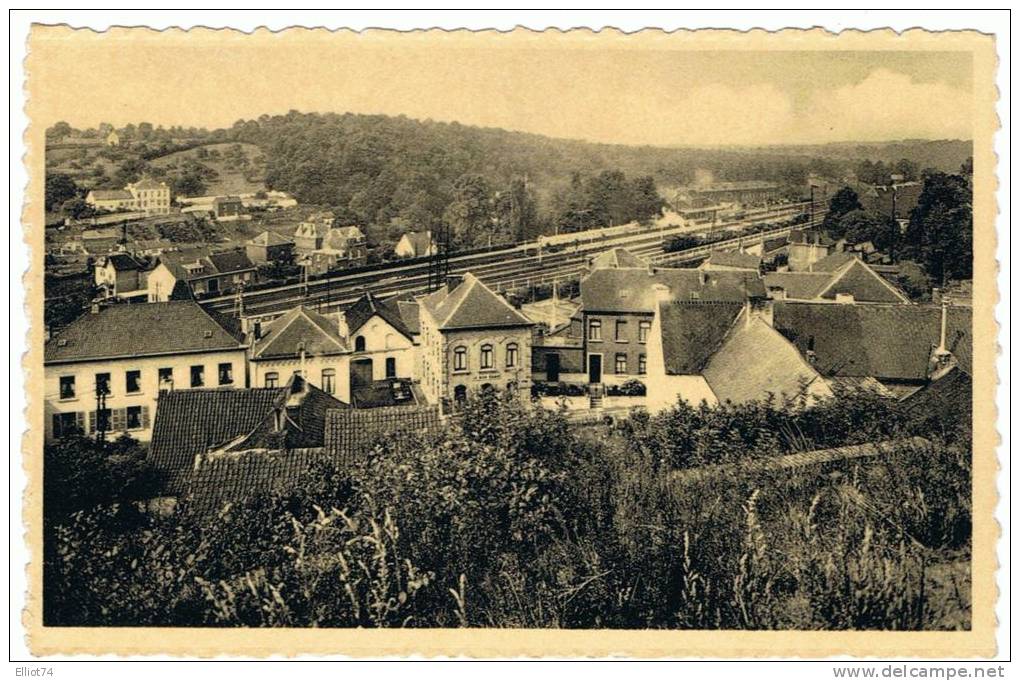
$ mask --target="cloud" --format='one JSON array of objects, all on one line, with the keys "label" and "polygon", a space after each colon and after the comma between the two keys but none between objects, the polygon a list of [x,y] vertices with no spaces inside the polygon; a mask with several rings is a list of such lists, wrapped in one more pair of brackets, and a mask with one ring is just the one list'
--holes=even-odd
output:
[{"label": "cloud", "polygon": [[816,90],[812,96],[805,113],[801,116],[805,142],[819,142],[853,140],[883,140],[909,138],[972,138],[972,97],[970,93],[940,82],[920,83],[901,73],[880,68],[873,71],[860,82],[828,90]]}]

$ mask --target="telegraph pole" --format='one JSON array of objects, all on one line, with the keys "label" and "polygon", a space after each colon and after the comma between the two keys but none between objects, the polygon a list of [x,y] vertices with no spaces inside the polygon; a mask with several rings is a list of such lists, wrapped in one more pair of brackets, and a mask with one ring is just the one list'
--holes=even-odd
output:
[{"label": "telegraph pole", "polygon": [[106,434],[109,424],[107,423],[108,419],[105,414],[106,410],[106,391],[101,383],[97,380],[96,387],[96,400],[97,408],[96,413],[97,425],[97,442],[104,443],[106,439]]}]

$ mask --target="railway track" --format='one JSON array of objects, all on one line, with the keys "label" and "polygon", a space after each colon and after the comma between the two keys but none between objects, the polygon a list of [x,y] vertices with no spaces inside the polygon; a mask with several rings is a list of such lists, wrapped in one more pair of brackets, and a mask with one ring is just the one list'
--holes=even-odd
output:
[{"label": "railway track", "polygon": [[[449,261],[451,274],[461,274],[470,271],[487,284],[499,290],[565,281],[578,276],[588,256],[611,248],[622,247],[658,265],[688,261],[703,257],[711,250],[733,248],[753,240],[781,236],[789,232],[790,227],[763,230],[757,234],[725,240],[672,253],[664,253],[663,246],[668,238],[680,235],[692,235],[704,230],[685,228],[652,229],[605,238],[581,241],[555,253],[537,252],[534,243],[520,244],[483,254],[452,255]],[[314,306],[325,313],[347,306],[368,291],[380,297],[402,294],[426,293],[428,282],[428,263],[394,264],[368,271],[337,275],[329,278],[250,291],[243,294],[243,316],[248,317],[272,317],[299,304]],[[793,204],[779,209],[752,212],[742,220],[718,225],[711,232],[745,228],[756,223],[781,221],[803,212],[805,204]],[[237,315],[241,313],[238,297],[234,295],[203,300],[203,305],[224,313]],[[797,227],[811,226],[807,223]]]}]

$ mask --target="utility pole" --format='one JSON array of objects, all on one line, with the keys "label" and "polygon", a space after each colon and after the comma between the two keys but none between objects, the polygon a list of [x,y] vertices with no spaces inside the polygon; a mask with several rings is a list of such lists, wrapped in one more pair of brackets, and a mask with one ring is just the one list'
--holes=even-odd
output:
[{"label": "utility pole", "polygon": [[106,388],[101,382],[97,381],[96,386],[96,400],[97,408],[96,413],[97,425],[97,442],[104,443],[106,439],[106,434],[109,424],[107,423],[108,419],[106,415]]}]

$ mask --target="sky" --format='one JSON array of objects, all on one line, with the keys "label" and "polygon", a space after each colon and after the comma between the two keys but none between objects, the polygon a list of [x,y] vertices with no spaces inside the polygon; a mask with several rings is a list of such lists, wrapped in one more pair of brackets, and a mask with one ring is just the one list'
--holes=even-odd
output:
[{"label": "sky", "polygon": [[597,142],[667,146],[759,145],[972,137],[972,58],[969,52],[897,51],[778,51],[653,49],[607,49],[550,42],[546,44],[454,42],[411,36],[369,41],[357,35],[310,34],[300,41],[269,36],[257,42],[238,34],[206,40],[154,33],[142,40],[97,33],[84,40],[40,39],[31,47],[39,61],[30,68],[30,78],[40,79],[32,94],[51,123],[62,119],[77,127],[145,122],[167,126],[227,127],[239,119],[297,111],[377,113],[508,129]]}]

